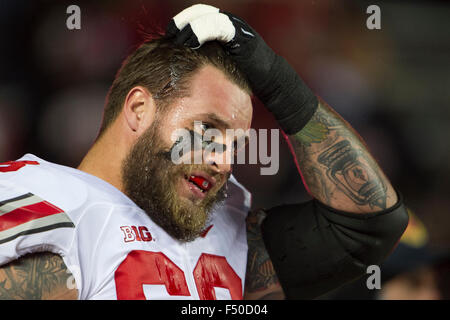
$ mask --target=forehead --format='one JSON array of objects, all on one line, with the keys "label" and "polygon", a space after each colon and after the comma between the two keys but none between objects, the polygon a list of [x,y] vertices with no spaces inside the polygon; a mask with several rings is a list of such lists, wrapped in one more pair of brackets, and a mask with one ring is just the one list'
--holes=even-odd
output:
[{"label": "forehead", "polygon": [[189,95],[176,101],[170,113],[170,121],[175,122],[183,122],[195,120],[206,120],[205,115],[213,115],[217,118],[223,120],[229,128],[237,129],[238,128],[247,129],[251,126],[252,112],[251,96],[227,78],[223,72],[212,66],[207,65],[201,68],[191,79],[189,85]]}]

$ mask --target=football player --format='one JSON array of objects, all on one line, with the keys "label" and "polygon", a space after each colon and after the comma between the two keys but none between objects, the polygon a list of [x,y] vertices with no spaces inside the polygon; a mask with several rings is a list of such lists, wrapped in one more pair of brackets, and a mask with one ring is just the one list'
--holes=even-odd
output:
[{"label": "football player", "polygon": [[[68,299],[213,299],[314,298],[365,273],[367,265],[380,263],[392,249],[406,227],[408,218],[401,199],[368,151],[358,134],[328,105],[316,97],[287,62],[273,51],[243,19],[210,6],[196,5],[182,11],[170,22],[165,36],[145,42],[124,61],[109,91],[99,136],[77,169],[51,163],[30,154],[0,166],[0,265],[0,298]],[[211,152],[200,164],[175,164],[171,156],[174,149],[187,141],[172,136],[179,129],[184,129],[195,141],[208,130],[249,129],[252,117],[251,94],[255,94],[274,115],[292,145],[305,186],[313,199],[309,202],[250,212],[250,194],[231,174],[231,163],[217,160]],[[229,141],[213,141],[222,146],[224,155],[233,151]],[[189,158],[198,150],[194,149],[181,156]],[[207,148],[209,143],[202,140],[200,150]],[[203,125],[194,127],[196,121]]]}]

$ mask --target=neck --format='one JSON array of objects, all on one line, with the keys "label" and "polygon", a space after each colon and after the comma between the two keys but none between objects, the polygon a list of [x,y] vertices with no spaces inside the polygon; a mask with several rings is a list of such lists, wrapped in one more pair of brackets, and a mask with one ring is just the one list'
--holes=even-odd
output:
[{"label": "neck", "polygon": [[94,144],[83,159],[77,169],[95,176],[107,182],[123,192],[124,190],[122,181],[121,166],[126,154],[123,141],[119,137],[115,137],[111,132],[105,132],[105,134],[98,140]]}]

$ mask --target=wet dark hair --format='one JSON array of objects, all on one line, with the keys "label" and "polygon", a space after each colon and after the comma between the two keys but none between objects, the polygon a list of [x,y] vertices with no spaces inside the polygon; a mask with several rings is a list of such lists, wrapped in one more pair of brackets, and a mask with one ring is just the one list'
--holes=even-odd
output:
[{"label": "wet dark hair", "polygon": [[228,79],[250,94],[251,90],[245,76],[236,66],[217,41],[208,42],[198,49],[192,49],[182,46],[174,45],[171,39],[163,36],[143,43],[125,59],[114,80],[107,96],[102,123],[99,133],[99,138],[113,122],[121,112],[125,98],[130,90],[136,86],[142,86],[148,89],[156,103],[159,110],[170,104],[176,98],[186,96],[188,89],[188,81],[198,69],[206,65],[211,65],[222,71]]}]

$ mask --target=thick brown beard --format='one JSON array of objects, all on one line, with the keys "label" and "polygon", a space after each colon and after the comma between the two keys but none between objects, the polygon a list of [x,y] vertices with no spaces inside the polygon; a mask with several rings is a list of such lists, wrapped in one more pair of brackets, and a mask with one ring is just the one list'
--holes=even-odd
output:
[{"label": "thick brown beard", "polygon": [[[147,213],[149,217],[169,234],[180,241],[191,241],[198,237],[206,228],[210,218],[210,212],[226,198],[226,183],[219,190],[209,190],[204,199],[199,203],[194,204],[191,200],[182,198],[177,194],[175,186],[179,180],[190,176],[190,172],[199,169],[211,174],[209,167],[202,165],[189,165],[185,164],[175,165],[170,158],[169,148],[165,148],[163,143],[158,134],[160,129],[158,124],[154,123],[138,140],[124,161],[122,167],[122,176],[125,194]],[[221,186],[227,177],[216,177],[217,185]]]}]

